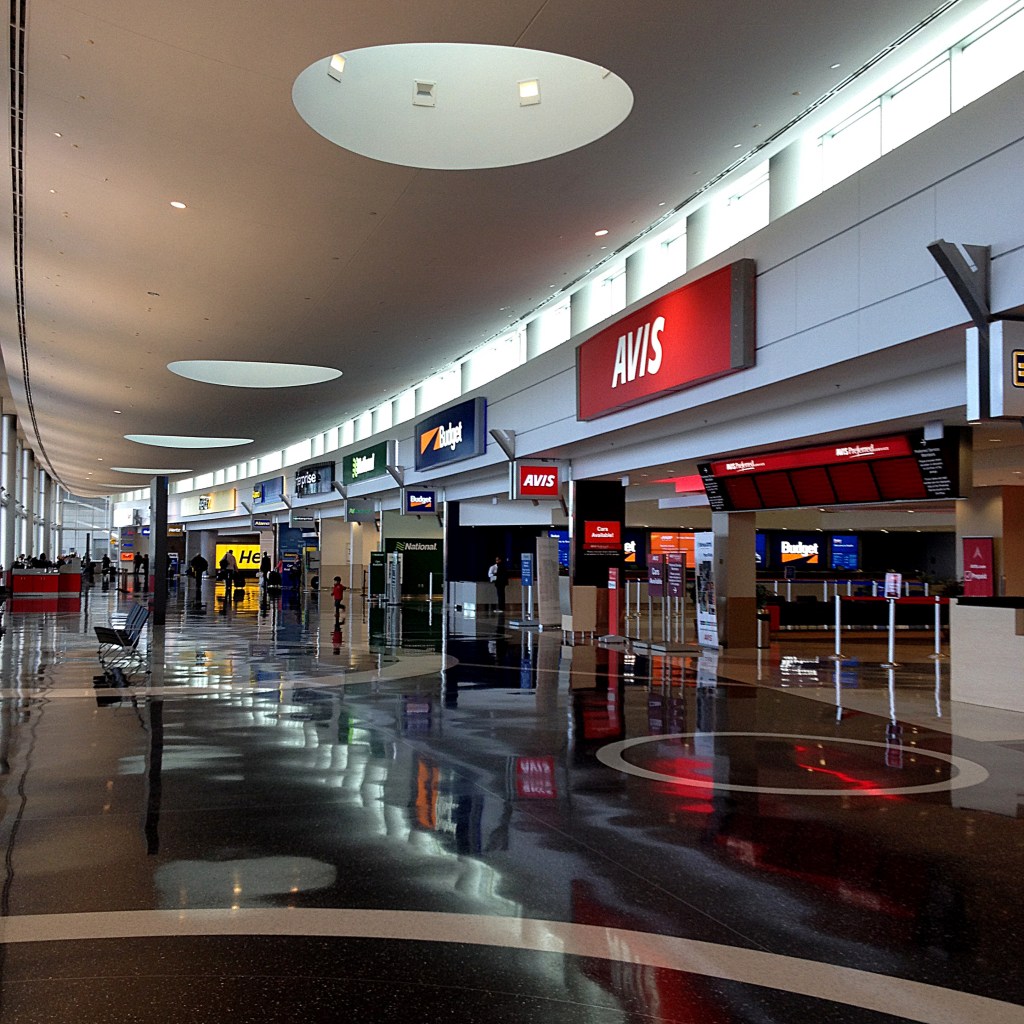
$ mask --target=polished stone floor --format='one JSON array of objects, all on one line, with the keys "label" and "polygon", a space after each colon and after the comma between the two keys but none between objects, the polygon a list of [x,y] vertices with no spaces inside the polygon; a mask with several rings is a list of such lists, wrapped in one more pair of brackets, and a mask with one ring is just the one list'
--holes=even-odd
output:
[{"label": "polished stone floor", "polygon": [[494,618],[445,620],[439,608],[366,609],[356,596],[336,629],[330,604],[286,596],[263,601],[254,588],[236,601],[208,582],[199,601],[175,588],[165,628],[142,634],[152,670],[103,675],[92,629],[124,616],[136,597],[94,586],[79,603],[9,607],[0,652],[0,1022],[382,1021],[515,1022],[1024,1022],[1024,716],[949,703],[945,662],[928,660],[929,645],[902,639],[897,671],[884,671],[882,644],[851,644],[843,664],[829,662],[830,641],[790,641],[763,651],[665,656],[563,643],[558,632],[520,633]]}]

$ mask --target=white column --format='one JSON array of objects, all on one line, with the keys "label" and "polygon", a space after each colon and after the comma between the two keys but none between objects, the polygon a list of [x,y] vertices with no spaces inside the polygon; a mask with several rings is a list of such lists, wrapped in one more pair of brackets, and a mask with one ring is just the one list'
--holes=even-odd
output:
[{"label": "white column", "polygon": [[820,156],[816,139],[812,137],[797,140],[769,159],[769,221],[773,221],[810,199],[821,191],[821,173]]},{"label": "white column", "polygon": [[688,271],[694,269],[710,257],[710,219],[711,215],[710,206],[706,204],[696,210],[687,217],[686,222],[687,243],[686,266]]}]

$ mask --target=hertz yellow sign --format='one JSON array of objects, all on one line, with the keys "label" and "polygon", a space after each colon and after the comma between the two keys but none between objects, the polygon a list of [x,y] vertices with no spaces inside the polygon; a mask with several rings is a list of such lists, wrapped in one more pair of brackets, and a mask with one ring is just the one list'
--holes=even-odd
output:
[{"label": "hertz yellow sign", "polygon": [[217,543],[215,550],[215,561],[212,570],[219,569],[221,561],[229,549],[233,551],[239,569],[245,571],[258,571],[261,559],[261,550],[258,544]]}]

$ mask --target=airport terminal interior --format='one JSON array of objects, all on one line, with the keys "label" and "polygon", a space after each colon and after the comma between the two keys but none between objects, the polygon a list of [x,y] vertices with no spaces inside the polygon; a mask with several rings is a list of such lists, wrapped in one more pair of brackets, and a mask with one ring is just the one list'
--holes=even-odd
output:
[{"label": "airport terminal interior", "polygon": [[724,1024],[1024,1024],[1024,191],[1024,0],[714,0],[445,0],[428,6],[385,0],[9,0],[9,169],[0,218],[0,1023],[379,1021]]}]

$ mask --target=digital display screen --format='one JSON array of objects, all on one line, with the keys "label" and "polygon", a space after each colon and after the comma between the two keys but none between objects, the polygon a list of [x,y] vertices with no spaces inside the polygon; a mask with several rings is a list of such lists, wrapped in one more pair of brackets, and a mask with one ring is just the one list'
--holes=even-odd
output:
[{"label": "digital display screen", "polygon": [[943,499],[959,497],[959,431],[947,428],[941,440],[926,440],[921,433],[842,442],[832,445],[764,454],[744,455],[698,465],[712,511],[733,511]]},{"label": "digital display screen", "polygon": [[859,566],[859,538],[854,535],[837,535],[832,537],[831,542],[830,568],[836,570],[857,570]]},{"label": "digital display screen", "polygon": [[755,563],[758,568],[766,568],[768,564],[768,558],[767,535],[759,532],[755,536]]},{"label": "digital display screen", "polygon": [[568,530],[550,530],[547,535],[558,540],[558,555],[559,565],[566,570],[569,570],[570,552],[571,549]]}]

